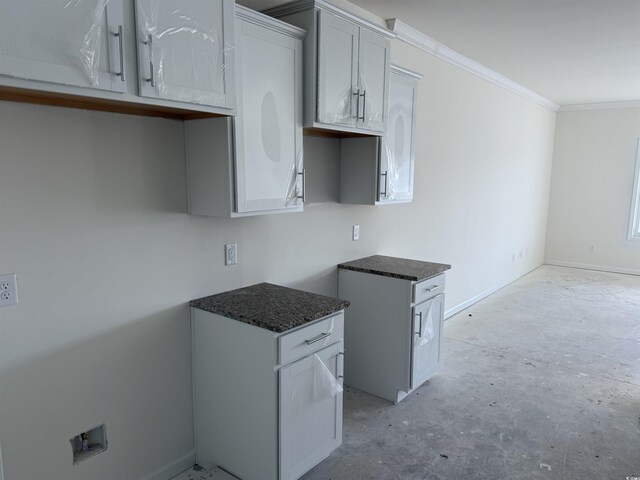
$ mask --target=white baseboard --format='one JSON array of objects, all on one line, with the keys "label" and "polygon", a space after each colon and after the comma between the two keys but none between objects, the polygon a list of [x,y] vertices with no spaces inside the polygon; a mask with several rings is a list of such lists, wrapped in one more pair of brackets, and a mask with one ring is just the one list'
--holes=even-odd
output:
[{"label": "white baseboard", "polygon": [[640,270],[636,269],[631,269],[619,267],[608,266],[588,264],[547,259],[544,263],[548,265],[566,267],[599,271],[632,275],[636,275],[640,276]]},{"label": "white baseboard", "polygon": [[168,480],[193,466],[195,463],[195,451],[191,451],[175,460],[163,466],[140,479],[141,480]]},{"label": "white baseboard", "polygon": [[509,282],[503,285],[498,285],[490,288],[464,302],[457,305],[448,310],[444,314],[444,318],[446,319],[456,314],[483,299],[494,293],[500,289],[512,282]]}]

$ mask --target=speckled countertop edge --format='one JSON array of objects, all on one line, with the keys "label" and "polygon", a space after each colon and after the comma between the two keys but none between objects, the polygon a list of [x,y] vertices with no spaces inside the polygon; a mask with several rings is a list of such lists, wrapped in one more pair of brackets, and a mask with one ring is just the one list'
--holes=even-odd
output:
[{"label": "speckled countertop edge", "polygon": [[391,257],[379,255],[375,255],[356,260],[339,264],[338,269],[357,271],[371,274],[414,281],[419,281],[427,279],[446,271],[450,269],[451,265],[395,257]]},{"label": "speckled countertop edge", "polygon": [[343,300],[268,283],[262,283],[192,300],[189,306],[205,311],[217,314],[268,330],[277,333],[283,333],[295,328],[340,311],[349,306],[350,302]]}]

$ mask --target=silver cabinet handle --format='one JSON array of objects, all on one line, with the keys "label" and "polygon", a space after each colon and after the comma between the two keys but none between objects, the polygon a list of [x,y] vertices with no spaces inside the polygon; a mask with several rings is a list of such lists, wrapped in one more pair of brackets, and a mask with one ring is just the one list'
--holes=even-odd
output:
[{"label": "silver cabinet handle", "polygon": [[[359,117],[358,120],[360,120],[365,121],[365,117],[366,99],[366,90],[363,90],[363,93],[361,94],[360,93],[358,99],[361,95],[363,97],[362,107],[362,117]],[[358,112],[359,114],[359,110],[358,108]]]},{"label": "silver cabinet handle", "polygon": [[302,172],[298,172],[297,176],[298,175],[302,175],[302,195],[298,195],[296,198],[301,198],[304,204],[306,201],[306,169],[303,168]]},{"label": "silver cabinet handle", "polygon": [[122,25],[118,25],[118,29],[117,33],[112,34],[118,38],[119,44],[119,54],[120,68],[120,72],[114,74],[117,76],[119,76],[122,82],[125,82],[124,54],[123,49],[123,29]]},{"label": "silver cabinet handle", "polygon": [[[356,96],[356,115],[351,115],[352,117],[357,119],[359,118],[360,106],[360,96],[359,89],[354,89],[356,88],[352,87],[352,96]],[[350,105],[351,107],[352,105],[352,101]]]},{"label": "silver cabinet handle", "polygon": [[332,332],[325,332],[312,339],[308,340],[304,340],[307,345],[311,345],[324,339],[332,335]]},{"label": "silver cabinet handle", "polygon": [[345,356],[344,351],[340,351],[342,352],[338,352],[338,365],[341,366],[340,372],[337,376],[338,379],[343,379],[344,381],[344,354]]},{"label": "silver cabinet handle", "polygon": [[152,53],[153,53],[152,44],[152,35],[148,34],[147,38],[149,40],[142,42],[149,47],[149,57],[150,73],[150,77],[145,79],[146,82],[149,82],[152,87],[155,87],[154,69]]},{"label": "silver cabinet handle", "polygon": [[432,291],[437,289],[440,288],[440,285],[434,285],[430,287],[424,289],[424,291],[428,292],[432,292]]},{"label": "silver cabinet handle", "polygon": [[381,196],[382,194],[385,198],[387,196],[388,186],[388,171],[383,172],[385,173],[380,174],[380,176],[384,176],[384,192],[381,192]]},{"label": "silver cabinet handle", "polygon": [[422,337],[422,316],[423,318],[422,312],[418,312],[417,316],[418,315],[420,319],[419,327],[419,331],[415,333],[418,333],[419,337]]}]

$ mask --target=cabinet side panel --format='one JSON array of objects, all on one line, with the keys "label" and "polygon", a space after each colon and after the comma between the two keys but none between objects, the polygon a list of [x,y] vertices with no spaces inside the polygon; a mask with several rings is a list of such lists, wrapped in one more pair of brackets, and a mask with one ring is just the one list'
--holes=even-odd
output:
[{"label": "cabinet side panel", "polygon": [[410,308],[411,294],[411,281],[340,269],[339,274],[338,296],[351,302],[350,306],[345,312],[345,383],[354,387],[394,402],[398,400],[398,391],[408,391],[410,370],[411,320]]},{"label": "cabinet side panel", "polygon": [[231,165],[233,158],[233,146],[232,118],[211,118],[185,121],[185,139],[188,174],[189,208],[189,213],[195,215],[228,216],[233,209],[233,193],[231,189],[233,178],[233,171]]},{"label": "cabinet side panel", "polygon": [[194,355],[194,392],[195,432],[197,463],[206,468],[218,466],[244,480],[262,480],[266,478],[276,478],[278,473],[278,424],[277,377],[275,369],[277,358],[276,340],[273,333],[230,319],[192,308],[192,328]]},{"label": "cabinet side panel", "polygon": [[307,34],[304,41],[303,52],[303,66],[304,70],[303,79],[303,102],[303,124],[306,128],[312,126],[315,120],[316,113],[315,108],[317,64],[316,66],[317,48],[317,35],[316,12],[314,8],[308,10],[289,15],[278,17],[281,20],[290,24],[306,30]]},{"label": "cabinet side panel", "polygon": [[340,203],[374,205],[377,198],[378,181],[377,183],[379,156],[379,137],[370,137],[366,138],[341,138],[340,191]]}]

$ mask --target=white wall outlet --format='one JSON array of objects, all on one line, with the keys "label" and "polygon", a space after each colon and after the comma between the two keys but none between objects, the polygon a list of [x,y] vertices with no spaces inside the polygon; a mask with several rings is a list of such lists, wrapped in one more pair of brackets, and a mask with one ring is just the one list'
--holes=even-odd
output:
[{"label": "white wall outlet", "polygon": [[0,276],[0,307],[14,305],[18,304],[17,279],[15,274],[9,274]]},{"label": "white wall outlet", "polygon": [[226,244],[225,247],[225,265],[228,266],[237,264],[237,244],[233,243],[235,244]]},{"label": "white wall outlet", "polygon": [[352,240],[355,241],[359,240],[360,236],[360,228],[359,224],[355,224],[354,226],[353,224],[352,236]]}]

